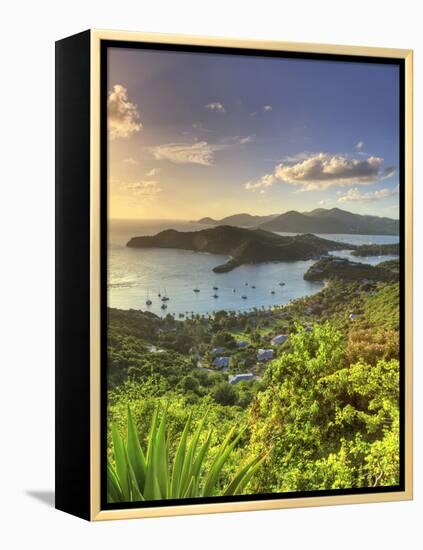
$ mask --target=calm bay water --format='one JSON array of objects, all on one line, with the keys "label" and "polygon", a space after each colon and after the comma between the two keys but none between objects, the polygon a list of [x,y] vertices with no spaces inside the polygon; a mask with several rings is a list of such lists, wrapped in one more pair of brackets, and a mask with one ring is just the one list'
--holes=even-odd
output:
[{"label": "calm bay water", "polygon": [[[192,231],[206,228],[207,226],[185,222],[168,220],[126,221],[112,220],[109,227],[108,280],[108,305],[115,308],[148,310],[158,315],[195,313],[206,314],[221,309],[239,311],[288,303],[293,299],[318,292],[324,285],[319,282],[308,282],[303,279],[304,272],[313,264],[313,260],[306,261],[269,263],[241,266],[228,273],[216,274],[211,269],[227,260],[227,256],[168,249],[138,249],[125,247],[132,236],[151,235],[170,228],[181,231]],[[335,235],[325,235],[320,237],[356,244],[383,244],[399,242],[397,236]],[[375,264],[394,257],[390,256],[378,256],[360,259],[352,257],[348,251],[337,251],[335,255],[347,257],[352,260]],[[161,310],[162,302],[158,294],[169,297],[167,310]],[[153,302],[148,308],[145,303],[148,298]],[[198,288],[201,292],[195,293],[193,288]]]}]

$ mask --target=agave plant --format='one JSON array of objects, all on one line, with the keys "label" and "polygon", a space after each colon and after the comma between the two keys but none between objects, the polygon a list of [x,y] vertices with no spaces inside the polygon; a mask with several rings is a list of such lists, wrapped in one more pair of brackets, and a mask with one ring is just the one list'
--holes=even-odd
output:
[{"label": "agave plant", "polygon": [[246,462],[222,490],[219,486],[222,470],[246,428],[242,428],[236,435],[236,427],[231,429],[219,447],[207,471],[205,466],[212,440],[212,432],[208,432],[201,442],[201,436],[203,432],[206,416],[203,417],[195,431],[190,436],[192,416],[188,417],[179,441],[173,461],[169,461],[169,442],[166,436],[167,414],[165,410],[160,420],[157,408],[153,415],[146,448],[143,452],[129,407],[128,409],[127,439],[122,438],[115,424],[112,424],[112,435],[114,463],[108,461],[108,501],[112,503],[151,500],[172,499],[211,496],[217,493],[224,495],[236,495],[241,493],[251,479],[265,457],[260,455]]}]

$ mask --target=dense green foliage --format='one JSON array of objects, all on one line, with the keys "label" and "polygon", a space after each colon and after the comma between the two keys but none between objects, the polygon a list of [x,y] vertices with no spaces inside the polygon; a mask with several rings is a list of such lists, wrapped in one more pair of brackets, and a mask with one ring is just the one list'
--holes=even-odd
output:
[{"label": "dense green foliage", "polygon": [[256,452],[271,447],[269,458],[263,466],[254,490],[290,491],[384,485],[393,485],[398,482],[399,468],[399,430],[398,407],[399,369],[398,361],[394,359],[387,361],[374,358],[372,363],[359,362],[349,365],[346,355],[343,334],[327,324],[314,326],[311,332],[300,331],[292,337],[292,351],[283,355],[270,366],[266,373],[266,389],[258,395],[250,412],[251,448]]},{"label": "dense green foliage", "polygon": [[238,431],[233,427],[217,449],[210,467],[206,469],[205,465],[213,437],[212,431],[203,434],[206,417],[201,418],[195,431],[191,434],[192,416],[188,416],[173,457],[170,456],[169,441],[167,437],[167,414],[165,409],[160,420],[157,408],[154,412],[148,436],[146,450],[142,449],[130,409],[128,407],[128,418],[126,439],[122,437],[116,425],[112,422],[113,461],[108,461],[108,502],[124,502],[212,496],[217,494],[234,495],[242,493],[265,457],[265,453],[250,459],[241,466],[227,485],[221,488],[219,484],[222,470],[242,436],[245,428]]},{"label": "dense green foliage", "polygon": [[388,285],[380,288],[379,292],[371,294],[367,299],[364,304],[363,312],[365,321],[363,322],[369,327],[382,327],[388,329],[399,330],[399,325],[400,321],[399,316],[399,283]]},{"label": "dense green foliage", "polygon": [[[230,486],[241,466],[266,455],[246,484],[238,492],[259,493],[397,485],[399,480],[399,281],[345,280],[334,278],[320,293],[293,301],[285,307],[255,309],[248,312],[219,312],[209,317],[187,313],[182,321],[169,315],[163,319],[145,312],[109,310],[108,327],[108,459],[121,491],[111,493],[111,499],[169,498],[175,460],[184,432],[189,446],[201,426],[198,450],[212,432],[200,473],[189,490],[185,480],[178,497],[204,494],[204,482],[229,434],[239,430],[240,436],[225,460],[210,494],[222,495]],[[148,489],[138,480],[137,487],[125,493],[117,466],[116,453],[129,444],[129,421],[145,458],[155,436],[164,421],[167,473],[167,489]],[[257,362],[258,349],[271,347],[275,358],[267,362]],[[252,373],[254,379],[230,384],[230,377],[238,373]],[[289,335],[285,344],[272,346],[271,339],[278,334]],[[399,263],[394,261],[380,268],[394,275]],[[230,358],[226,369],[215,365],[218,356]],[[132,419],[128,421],[128,406],[132,412]]]}]

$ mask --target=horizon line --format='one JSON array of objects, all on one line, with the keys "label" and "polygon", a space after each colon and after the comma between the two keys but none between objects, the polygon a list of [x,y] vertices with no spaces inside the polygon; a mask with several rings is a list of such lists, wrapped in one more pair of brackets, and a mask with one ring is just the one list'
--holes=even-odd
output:
[{"label": "horizon line", "polygon": [[225,215],[219,218],[216,218],[208,214],[199,217],[194,219],[186,217],[147,217],[143,216],[135,217],[108,217],[109,220],[117,221],[120,220],[127,220],[139,221],[140,219],[145,220],[181,221],[197,222],[199,219],[206,218],[210,218],[219,221],[225,218],[238,215],[246,215],[262,217],[273,216],[279,216],[289,212],[308,213],[317,210],[327,211],[338,210],[360,216],[373,216],[379,218],[385,218],[397,221],[399,221],[401,217],[382,216],[375,214],[363,214],[354,212],[337,207],[329,208],[318,207],[311,210],[303,210],[303,211],[292,209],[277,213],[257,214],[252,214],[248,212],[236,212],[232,214]]}]

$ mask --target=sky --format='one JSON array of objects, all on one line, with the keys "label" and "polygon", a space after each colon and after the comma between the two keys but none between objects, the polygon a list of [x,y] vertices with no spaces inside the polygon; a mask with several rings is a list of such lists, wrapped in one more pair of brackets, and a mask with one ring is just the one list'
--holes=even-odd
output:
[{"label": "sky", "polygon": [[197,219],[206,216],[217,218],[243,212],[262,215],[282,213],[289,210],[308,211],[317,208],[341,208],[352,212],[397,218],[399,214],[399,68],[391,65],[145,50],[137,49],[109,48],[108,55],[109,214],[111,218]]}]

